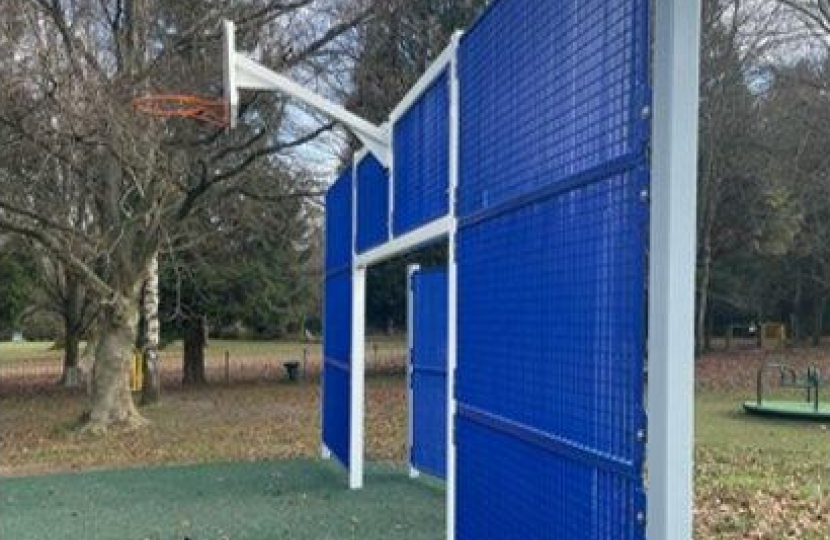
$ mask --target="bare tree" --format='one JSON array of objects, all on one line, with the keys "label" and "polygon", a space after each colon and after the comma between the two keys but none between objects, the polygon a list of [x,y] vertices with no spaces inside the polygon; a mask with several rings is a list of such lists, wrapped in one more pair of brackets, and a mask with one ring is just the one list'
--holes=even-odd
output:
[{"label": "bare tree", "polygon": [[[5,56],[14,60],[0,65],[0,229],[34,239],[101,300],[88,429],[100,433],[115,424],[138,426],[146,423],[133,403],[126,376],[135,343],[141,293],[160,249],[179,250],[187,238],[181,232],[208,194],[232,190],[245,184],[244,171],[252,164],[315,139],[330,125],[285,125],[286,105],[278,96],[251,95],[243,105],[244,126],[228,135],[223,130],[174,121],[162,122],[137,115],[129,103],[136,94],[152,89],[194,89],[219,94],[220,19],[227,16],[238,21],[241,46],[257,49],[265,62],[279,69],[302,69],[307,78],[320,79],[317,57],[326,55],[328,46],[346,38],[366,14],[350,2],[260,0],[229,8],[226,2],[189,3],[155,0],[124,0],[68,2],[57,0],[10,0],[5,25],[11,29],[1,44]],[[299,15],[315,24],[294,25]]]}]

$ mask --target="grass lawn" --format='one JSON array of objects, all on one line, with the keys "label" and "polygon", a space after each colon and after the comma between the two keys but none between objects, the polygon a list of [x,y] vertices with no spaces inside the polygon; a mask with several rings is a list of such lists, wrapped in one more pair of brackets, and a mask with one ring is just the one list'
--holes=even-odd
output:
[{"label": "grass lawn", "polygon": [[5,342],[0,342],[0,363],[13,363],[29,361],[60,360],[62,357],[62,351],[53,348],[54,342],[23,342],[19,343]]},{"label": "grass lawn", "polygon": [[[283,470],[282,463],[261,464],[275,459],[314,459],[319,453],[319,394],[316,380],[305,384],[267,383],[212,387],[167,392],[161,404],[144,411],[153,422],[152,428],[136,433],[116,433],[102,440],[79,437],[71,428],[85,405],[82,397],[55,390],[48,394],[24,393],[0,395],[0,470],[3,496],[30,481],[16,478],[25,475],[110,468],[238,461],[242,480],[258,466],[261,474],[245,497],[251,497],[251,507],[266,515],[290,504],[287,499],[273,499],[267,470]],[[695,530],[698,540],[815,540],[828,538],[830,507],[828,493],[830,454],[830,431],[824,424],[751,417],[740,412],[741,402],[753,397],[754,368],[763,357],[711,356],[698,363]],[[405,389],[403,376],[377,376],[367,379],[367,448],[370,461],[402,464],[405,440]],[[178,517],[178,503],[156,506],[152,496],[138,488],[115,498],[123,511],[129,495],[143,514],[158,512],[157,528],[138,538],[202,539],[223,537],[214,529],[200,529],[200,535],[188,535],[172,527],[183,521],[201,527],[201,522]],[[186,511],[199,515],[199,505],[221,504],[204,494],[208,488],[199,487],[193,493],[176,491]],[[155,469],[91,475],[89,483],[113,478],[154,477]],[[346,477],[332,464],[318,472],[335,491],[341,488]],[[0,538],[28,538],[6,530],[9,508],[22,508],[4,501]],[[382,466],[373,472],[381,482],[397,489],[391,470]],[[38,524],[45,519],[36,506],[15,518]],[[796,359],[801,367],[825,360],[799,352]],[[215,528],[223,513],[213,510],[203,523]],[[189,475],[188,471],[206,471],[208,484],[213,476],[210,468],[182,469],[175,474]],[[315,462],[291,461],[289,467],[318,468]],[[254,538],[243,523],[234,539]],[[225,522],[234,522],[237,513],[245,518],[247,510],[234,508]],[[303,489],[299,489],[291,504],[304,506]],[[421,538],[404,531],[389,538]],[[327,528],[314,529],[317,538],[327,538]],[[55,507],[70,514],[77,511],[70,505]],[[49,476],[32,484],[49,486]],[[126,533],[133,534],[131,522],[124,521]],[[227,482],[243,482],[227,472]],[[272,514],[268,526],[280,530]],[[393,519],[375,511],[381,522]],[[83,487],[84,477],[70,476]],[[302,527],[294,538],[305,538]],[[57,476],[59,486],[70,481]],[[77,504],[90,504],[82,496]],[[320,516],[309,510],[317,522]]]},{"label": "grass lawn", "polygon": [[[206,356],[208,360],[221,358],[227,350],[234,357],[295,354],[300,352],[306,347],[313,355],[319,355],[320,343],[306,343],[298,341],[252,341],[230,340],[211,340],[206,350]],[[7,363],[30,361],[60,360],[63,354],[62,350],[54,349],[54,342],[25,342],[21,343],[1,342],[0,347],[0,362]],[[174,341],[166,346],[162,351],[163,355],[181,357],[183,349],[182,341]],[[82,342],[81,348],[85,347]]]},{"label": "grass lawn", "polygon": [[700,539],[740,539],[744,538],[818,540],[830,537],[830,476],[828,472],[830,453],[830,431],[826,424],[755,417],[741,413],[740,403],[748,397],[745,392],[698,392],[696,403],[696,537]]},{"label": "grass lawn", "polygon": [[345,486],[343,473],[336,464],[305,459],[144,469],[129,469],[82,474],[6,479],[2,479],[0,538],[19,540],[42,540],[52,538],[67,540],[326,540],[358,539],[363,540],[434,540],[442,537],[444,526],[444,493],[441,485],[422,480],[409,480],[404,469],[376,465],[369,468],[364,490],[350,492]]},{"label": "grass lawn", "polygon": [[[227,350],[233,357],[298,354],[305,348],[314,356],[319,356],[321,348],[320,342],[309,342],[286,340],[272,341],[234,340],[211,339],[206,350],[206,359],[221,358]],[[61,360],[63,354],[61,350],[55,349],[53,342],[34,341],[18,343],[0,342],[0,363],[11,363],[25,361]],[[380,350],[399,349],[403,347],[405,342],[405,337],[397,336],[390,337],[379,335],[368,337],[367,342],[367,354],[372,354],[372,344],[377,344]],[[161,352],[165,355],[181,357],[183,349],[183,341],[175,341],[168,344]],[[80,346],[83,350],[84,343]]]}]

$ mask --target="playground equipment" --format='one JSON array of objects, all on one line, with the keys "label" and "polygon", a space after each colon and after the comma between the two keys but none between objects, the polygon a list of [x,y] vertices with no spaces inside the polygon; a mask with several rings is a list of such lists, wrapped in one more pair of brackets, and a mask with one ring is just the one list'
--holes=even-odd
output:
[{"label": "playground equipment", "polygon": [[[803,377],[799,377],[795,369],[790,366],[777,362],[766,364],[757,370],[756,393],[756,400],[743,402],[743,407],[746,413],[765,416],[796,419],[830,421],[830,403],[824,403],[820,401],[819,391],[823,382],[818,367],[809,367]],[[790,400],[773,400],[766,397],[765,381],[767,374],[771,371],[778,371],[779,388],[785,389],[802,390],[806,393],[804,401]]]}]

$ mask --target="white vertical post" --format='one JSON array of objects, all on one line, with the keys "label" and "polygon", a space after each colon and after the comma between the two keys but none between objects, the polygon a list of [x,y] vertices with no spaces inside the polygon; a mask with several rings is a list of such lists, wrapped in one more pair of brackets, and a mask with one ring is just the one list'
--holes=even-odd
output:
[{"label": "white vertical post", "polygon": [[650,263],[649,267],[648,421],[647,468],[648,472],[647,539],[652,540],[688,540],[692,539],[694,382],[694,303],[695,271],[699,37],[700,0],[658,0],[656,4],[654,74],[654,114],[653,118]]},{"label": "white vertical post", "polygon": [[388,130],[390,143],[389,155],[388,178],[387,194],[388,200],[387,229],[387,241],[394,237],[394,225],[395,197],[394,193],[395,183],[394,134],[394,124],[392,120],[383,126]]},{"label": "white vertical post", "polygon": [[457,409],[455,395],[455,374],[457,362],[457,287],[456,244],[458,224],[456,202],[460,171],[459,159],[460,151],[460,92],[458,74],[458,48],[462,33],[457,31],[452,38],[453,52],[449,70],[450,102],[449,129],[450,133],[449,164],[449,211],[451,222],[448,244],[448,259],[447,263],[448,281],[447,318],[448,322],[447,341],[447,394],[446,473],[446,540],[455,540],[456,509],[456,476],[455,417]]},{"label": "white vertical post", "polygon": [[[364,465],[364,426],[365,404],[365,312],[366,290],[366,267],[353,262],[351,269],[352,289],[351,336],[350,389],[350,425],[349,446],[350,450],[349,485],[351,489],[359,489],[363,487]],[[357,242],[359,222],[358,211],[358,165],[360,153],[353,155],[352,168],[352,234],[351,249],[353,261],[357,258]]]},{"label": "white vertical post", "polygon": [[414,465],[412,457],[412,451],[414,439],[414,399],[412,387],[413,361],[412,354],[414,339],[414,315],[415,301],[413,291],[413,277],[416,272],[420,270],[420,266],[416,264],[408,265],[407,272],[407,364],[406,368],[407,378],[406,382],[407,386],[407,413],[408,417],[407,432],[407,455],[409,467],[409,474],[410,478],[416,478],[421,475]]},{"label": "white vertical post", "polygon": [[352,274],[351,359],[350,440],[349,486],[352,490],[363,488],[364,456],[365,366],[365,299],[366,267],[354,267]]}]

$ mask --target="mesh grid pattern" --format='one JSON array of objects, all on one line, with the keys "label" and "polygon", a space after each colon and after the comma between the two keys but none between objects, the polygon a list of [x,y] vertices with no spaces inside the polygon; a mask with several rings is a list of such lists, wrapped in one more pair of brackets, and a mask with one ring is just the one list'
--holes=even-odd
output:
[{"label": "mesh grid pattern", "polygon": [[323,419],[323,442],[332,453],[344,466],[348,467],[350,463],[350,447],[349,443],[350,423],[350,372],[326,361],[323,368],[323,390],[324,394]]},{"label": "mesh grid pattern", "polygon": [[395,235],[400,235],[447,214],[449,209],[449,91],[448,76],[445,71],[394,125],[393,149],[394,157],[394,192],[393,227]]},{"label": "mesh grid pattern", "polygon": [[461,128],[461,172],[459,189],[458,284],[458,365],[456,374],[458,493],[457,539],[641,539],[645,530],[635,517],[644,508],[642,471],[643,445],[637,434],[645,425],[643,394],[648,206],[642,195],[649,182],[647,163],[648,121],[642,115],[648,103],[648,0],[497,0],[464,38],[460,48]]},{"label": "mesh grid pattern", "polygon": [[464,403],[628,460],[634,455],[634,435],[639,426],[641,399],[633,394],[642,375],[644,324],[644,203],[640,197],[642,185],[631,172],[464,229],[459,239],[459,355],[462,359],[457,378],[457,394]]},{"label": "mesh grid pattern", "polygon": [[635,516],[637,511],[634,502],[641,499],[636,482],[568,460],[507,436],[492,432],[460,417],[457,422],[458,477],[465,480],[459,482],[456,494],[458,538],[485,538],[497,540],[516,540],[539,539],[551,540],[568,539],[617,540],[637,537],[639,527],[634,519],[623,520],[619,516]]},{"label": "mesh grid pattern", "polygon": [[416,271],[412,276],[413,307],[411,365],[411,373],[413,437],[410,459],[413,465],[419,470],[441,478],[446,478],[447,351],[447,315],[448,297],[446,269],[429,269]]},{"label": "mesh grid pattern", "polygon": [[380,162],[370,154],[357,164],[357,220],[356,247],[358,252],[363,252],[381,244],[389,239],[389,179],[386,171]]},{"label": "mesh grid pattern", "polygon": [[640,118],[648,96],[644,73],[648,42],[647,19],[648,0],[614,0],[556,1],[498,0],[462,42],[460,53],[461,109],[461,157],[464,176],[459,195],[459,215],[467,216],[543,187],[549,186],[629,154],[641,152],[647,136]]},{"label": "mesh grid pattern", "polygon": [[352,167],[348,166],[337,180],[329,189],[326,195],[325,252],[325,264],[327,273],[338,270],[351,263],[352,255],[352,231],[353,227],[352,218]]},{"label": "mesh grid pattern", "polygon": [[324,314],[324,356],[323,377],[322,430],[323,442],[344,465],[349,465],[350,399],[351,311],[352,293],[351,289],[352,233],[352,168],[348,167],[326,194],[326,268]]}]

